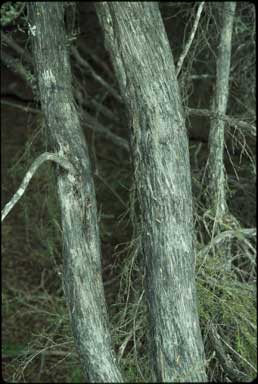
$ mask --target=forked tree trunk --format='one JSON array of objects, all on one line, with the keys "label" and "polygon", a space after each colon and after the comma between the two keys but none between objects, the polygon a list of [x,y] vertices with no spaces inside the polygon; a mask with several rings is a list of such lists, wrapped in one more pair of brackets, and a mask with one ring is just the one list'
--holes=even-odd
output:
[{"label": "forked tree trunk", "polygon": [[59,199],[61,206],[63,239],[64,273],[65,290],[76,344],[84,371],[86,379],[92,382],[112,382],[123,381],[111,348],[111,342],[108,328],[106,307],[101,274],[100,241],[97,220],[96,203],[95,194],[87,146],[80,125],[72,94],[71,71],[64,25],[64,14],[63,3],[47,2],[32,2],[28,3],[30,26],[33,44],[33,51],[38,79],[41,105],[45,117],[49,142],[54,150],[72,163],[77,172],[76,176],[61,170],[57,171],[57,180]]},{"label": "forked tree trunk", "polygon": [[[224,131],[225,123],[222,119],[216,118],[211,120],[211,127],[209,137],[209,142],[208,175],[209,179],[208,190],[208,197],[210,201],[210,205],[214,209],[214,213],[216,217],[216,221],[220,221],[227,212],[226,193],[226,177],[224,169]],[[231,44],[233,27],[233,23],[236,5],[236,2],[225,2],[221,5],[219,4],[216,6],[221,7],[222,19],[222,27],[218,54],[215,90],[213,98],[212,112],[224,115],[226,114],[227,108],[229,88],[229,81],[231,57]]]},{"label": "forked tree trunk", "polygon": [[97,13],[104,32],[106,46],[110,53],[127,109],[132,130],[131,144],[137,194],[140,210],[142,251],[145,257],[147,298],[149,306],[150,324],[153,364],[157,381],[167,382],[189,382],[206,381],[203,346],[197,311],[195,276],[195,261],[193,245],[193,221],[190,170],[187,135],[172,55],[157,3],[151,2],[103,2],[96,4]]}]

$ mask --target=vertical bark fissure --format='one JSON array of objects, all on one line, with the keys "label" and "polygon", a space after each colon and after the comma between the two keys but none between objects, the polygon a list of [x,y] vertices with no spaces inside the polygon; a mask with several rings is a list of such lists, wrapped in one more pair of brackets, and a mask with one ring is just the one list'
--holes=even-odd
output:
[{"label": "vertical bark fissure", "polygon": [[[226,177],[224,167],[224,131],[225,123],[222,119],[216,118],[211,120],[211,126],[209,138],[209,157],[208,161],[209,167],[209,196],[210,202],[216,213],[216,220],[220,220],[227,212],[226,193]],[[217,69],[216,82],[212,108],[214,113],[222,114],[226,114],[229,90],[229,82],[231,55],[231,46],[233,26],[236,2],[223,2],[221,11],[223,15],[223,20],[217,63]]]},{"label": "vertical bark fissure", "polygon": [[149,308],[151,341],[155,374],[157,381],[205,381],[204,355],[197,310],[193,240],[192,199],[188,146],[187,137],[173,59],[162,21],[157,3],[148,2],[121,3],[111,2],[96,4],[97,13],[104,32],[106,46],[109,51],[118,79],[121,91],[127,107],[129,123],[132,128],[131,146],[135,173],[135,180],[141,220],[140,226],[142,251],[145,258],[146,272],[146,291]]},{"label": "vertical bark fissure", "polygon": [[30,2],[28,5],[35,63],[38,79],[41,105],[46,121],[48,138],[54,150],[72,163],[77,172],[75,176],[57,169],[57,182],[59,199],[61,207],[63,238],[64,276],[65,289],[74,337],[86,379],[92,382],[111,382],[122,381],[122,376],[117,366],[115,357],[111,347],[111,341],[108,329],[107,316],[101,272],[100,243],[97,219],[96,200],[87,145],[81,129],[78,115],[73,99],[71,73],[64,23],[64,14],[63,3]]}]

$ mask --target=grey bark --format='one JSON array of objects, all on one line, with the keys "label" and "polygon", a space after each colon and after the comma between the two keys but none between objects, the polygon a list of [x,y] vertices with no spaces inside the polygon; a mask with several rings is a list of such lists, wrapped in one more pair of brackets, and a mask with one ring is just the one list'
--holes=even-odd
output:
[{"label": "grey bark", "polygon": [[64,23],[64,14],[63,3],[51,2],[32,2],[28,5],[35,63],[38,79],[41,105],[46,121],[49,140],[54,150],[71,162],[76,171],[76,175],[57,169],[57,182],[59,199],[61,207],[63,238],[64,276],[65,290],[75,342],[79,353],[86,380],[93,382],[116,382],[122,380],[111,345],[111,341],[108,329],[107,316],[101,273],[100,242],[97,220],[96,201],[87,145],[81,129],[72,94],[71,72]]},{"label": "grey bark", "polygon": [[[222,119],[214,118],[211,122],[211,127],[209,137],[209,144],[208,173],[209,181],[208,188],[209,200],[216,213],[216,220],[218,220],[224,216],[227,211],[226,194],[225,190],[226,186],[226,177],[224,167],[224,161],[223,157],[224,151],[224,129],[225,123]],[[236,6],[236,2],[225,2],[221,4],[223,5],[217,4],[222,7],[221,11],[223,19],[222,20],[222,26],[220,42],[217,63],[217,69],[215,90],[212,107],[214,114],[226,114],[229,89],[229,82],[231,55],[231,45],[233,26],[234,15]]]},{"label": "grey bark", "polygon": [[195,276],[195,262],[193,244],[193,224],[192,199],[189,158],[187,136],[173,59],[157,3],[153,2],[104,2],[96,4],[97,13],[104,33],[106,46],[110,53],[128,113],[129,123],[132,128],[131,145],[137,195],[140,211],[140,230],[142,251],[145,258],[146,272],[146,291],[149,310],[152,359],[156,380],[166,382],[191,382],[206,381],[203,346],[197,311]]}]

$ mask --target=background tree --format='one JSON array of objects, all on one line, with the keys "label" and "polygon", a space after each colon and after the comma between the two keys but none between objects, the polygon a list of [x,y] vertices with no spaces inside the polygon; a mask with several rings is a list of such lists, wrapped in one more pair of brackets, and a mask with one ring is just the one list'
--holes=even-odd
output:
[{"label": "background tree", "polygon": [[[210,201],[210,206],[213,207],[215,215],[215,221],[221,221],[228,210],[226,200],[226,185],[224,163],[224,129],[225,123],[222,119],[216,118],[211,121],[211,127],[209,137],[209,148],[210,148],[208,161],[209,165],[209,189],[208,193]],[[227,107],[229,88],[229,79],[231,63],[231,44],[234,18],[236,3],[234,2],[223,3],[223,22],[221,32],[220,43],[217,62],[216,81],[214,89],[214,93],[212,109],[215,114],[220,114],[225,115],[227,111]]]}]

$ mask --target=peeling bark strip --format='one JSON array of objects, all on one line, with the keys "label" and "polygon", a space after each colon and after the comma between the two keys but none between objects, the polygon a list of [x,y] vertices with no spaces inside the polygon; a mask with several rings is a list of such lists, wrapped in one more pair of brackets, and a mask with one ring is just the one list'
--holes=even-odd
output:
[{"label": "peeling bark strip", "polygon": [[51,2],[32,2],[28,4],[30,23],[30,28],[32,32],[33,50],[38,78],[41,104],[48,128],[48,136],[54,150],[72,163],[77,173],[73,176],[61,171],[57,177],[58,191],[62,215],[65,290],[69,308],[73,332],[87,382],[116,382],[122,380],[111,346],[111,342],[107,322],[107,315],[101,274],[100,243],[97,218],[95,194],[87,146],[80,125],[78,115],[73,102],[70,65],[64,26],[64,14],[63,3]]},{"label": "peeling bark strip", "polygon": [[127,108],[132,131],[131,143],[135,174],[135,181],[140,209],[142,250],[146,261],[146,290],[149,307],[151,339],[155,374],[158,381],[169,382],[191,382],[206,381],[203,346],[199,325],[196,298],[193,235],[192,200],[188,146],[187,137],[173,59],[157,3],[151,2],[103,2],[96,4],[99,20],[104,32],[106,45],[112,59]]}]

